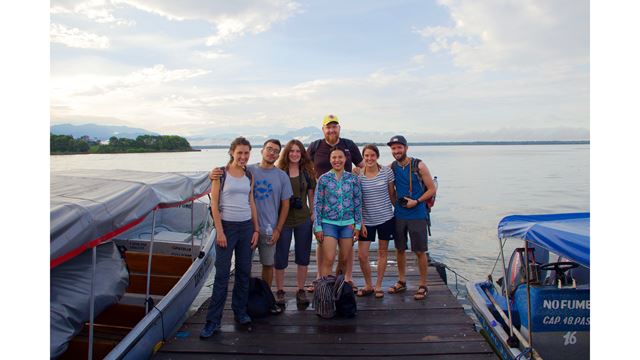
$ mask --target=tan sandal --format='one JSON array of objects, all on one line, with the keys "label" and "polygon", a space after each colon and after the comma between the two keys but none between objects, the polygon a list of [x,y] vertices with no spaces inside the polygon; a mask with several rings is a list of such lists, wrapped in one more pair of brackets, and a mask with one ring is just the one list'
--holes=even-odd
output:
[{"label": "tan sandal", "polygon": [[384,291],[381,289],[376,289],[375,292],[375,298],[379,299],[384,297]]},{"label": "tan sandal", "polygon": [[405,281],[397,281],[393,286],[388,289],[388,293],[393,294],[395,294],[403,292],[407,290],[406,283]]},{"label": "tan sandal", "polygon": [[425,299],[428,292],[428,290],[426,286],[422,285],[421,284],[418,288],[417,292],[415,293],[414,298],[416,300],[423,300]]}]

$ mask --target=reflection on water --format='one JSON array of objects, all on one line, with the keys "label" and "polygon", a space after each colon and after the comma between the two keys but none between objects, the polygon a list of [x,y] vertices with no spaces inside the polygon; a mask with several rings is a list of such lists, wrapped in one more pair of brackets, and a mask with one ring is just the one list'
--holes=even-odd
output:
[{"label": "reflection on water", "polygon": [[[502,217],[512,214],[527,214],[589,211],[589,145],[490,145],[484,146],[410,146],[409,155],[423,159],[433,175],[438,176],[439,186],[436,204],[432,213],[432,235],[429,240],[429,247],[432,259],[442,262],[470,280],[484,279],[491,272],[498,254],[497,224]],[[212,149],[199,152],[177,153],[74,155],[50,157],[52,171],[81,168],[98,169],[112,169],[117,168],[150,171],[205,171],[228,162],[228,154],[226,149]],[[389,164],[392,158],[388,149],[381,147],[381,164]],[[259,149],[253,148],[251,162],[259,161]],[[519,246],[518,242],[510,241],[509,249]],[[211,293],[210,288],[205,288],[208,297]],[[449,281],[452,286],[454,281],[450,274]]]}]

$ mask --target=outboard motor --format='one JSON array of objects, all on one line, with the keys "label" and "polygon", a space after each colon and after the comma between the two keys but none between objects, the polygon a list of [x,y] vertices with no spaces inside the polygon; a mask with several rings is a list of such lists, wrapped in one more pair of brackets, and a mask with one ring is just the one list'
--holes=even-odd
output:
[{"label": "outboard motor", "polygon": [[[512,299],[518,286],[526,283],[527,274],[526,273],[524,253],[525,253],[525,248],[516,248],[512,254],[509,264],[507,275],[506,288],[506,293],[509,298]],[[529,274],[529,284],[539,284],[539,279],[540,271],[536,262],[534,253],[535,249],[531,248],[528,248],[529,264],[530,269]]]}]

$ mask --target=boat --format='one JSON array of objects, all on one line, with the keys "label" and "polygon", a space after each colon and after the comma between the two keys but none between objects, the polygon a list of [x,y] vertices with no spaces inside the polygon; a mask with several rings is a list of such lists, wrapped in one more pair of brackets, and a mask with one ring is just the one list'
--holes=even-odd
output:
[{"label": "boat", "polygon": [[[498,234],[500,254],[496,262],[501,258],[503,277],[494,282],[491,273],[485,281],[467,283],[468,298],[481,326],[481,332],[502,359],[559,359],[568,360],[590,358],[590,213],[570,213],[566,214],[513,215],[503,218],[498,224]],[[523,243],[509,243],[515,247],[508,264],[505,260],[504,252],[507,241],[515,240]]]},{"label": "boat", "polygon": [[194,173],[166,173],[120,170],[75,170],[51,173],[50,234],[50,320],[51,326],[50,353],[51,359],[76,359],[80,358],[131,359],[150,358],[166,339],[172,336],[187,318],[188,311],[212,270],[215,258],[214,231],[206,195],[210,192],[211,183],[206,172]]}]

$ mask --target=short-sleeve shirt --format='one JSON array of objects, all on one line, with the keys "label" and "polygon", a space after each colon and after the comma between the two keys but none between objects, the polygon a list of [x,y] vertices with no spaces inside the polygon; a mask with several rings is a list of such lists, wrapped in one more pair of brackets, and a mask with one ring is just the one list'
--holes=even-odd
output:
[{"label": "short-sleeve shirt", "polygon": [[377,175],[372,178],[367,178],[364,171],[360,174],[360,180],[362,189],[363,205],[363,219],[366,226],[374,226],[379,225],[389,220],[394,216],[394,212],[388,190],[388,184],[394,182],[394,172],[387,166],[381,168]]},{"label": "short-sleeve shirt", "polygon": [[247,166],[251,172],[254,180],[254,196],[259,222],[260,230],[267,229],[267,224],[271,225],[272,229],[276,228],[280,206],[282,200],[288,200],[293,194],[289,177],[285,172],[276,167],[268,169],[263,169],[257,164]]},{"label": "short-sleeve shirt", "polygon": [[[318,178],[325,173],[332,169],[330,161],[330,152],[333,147],[327,143],[324,139],[321,139],[319,145],[312,158],[315,167],[316,177]],[[337,147],[344,150],[346,156],[345,171],[350,172],[352,171],[352,164],[359,165],[363,160],[363,159],[356,144],[352,141],[348,139],[340,138],[336,146]],[[309,146],[308,152],[312,146]]]},{"label": "short-sleeve shirt", "polygon": [[[301,209],[295,209],[290,205],[288,216],[284,225],[288,227],[295,227],[300,225],[309,220],[311,214],[308,203],[308,191],[316,188],[316,180],[311,177],[307,176],[300,172],[300,175],[295,177],[289,177],[294,196],[301,199],[303,206]],[[309,183],[306,181],[308,177]]]}]

